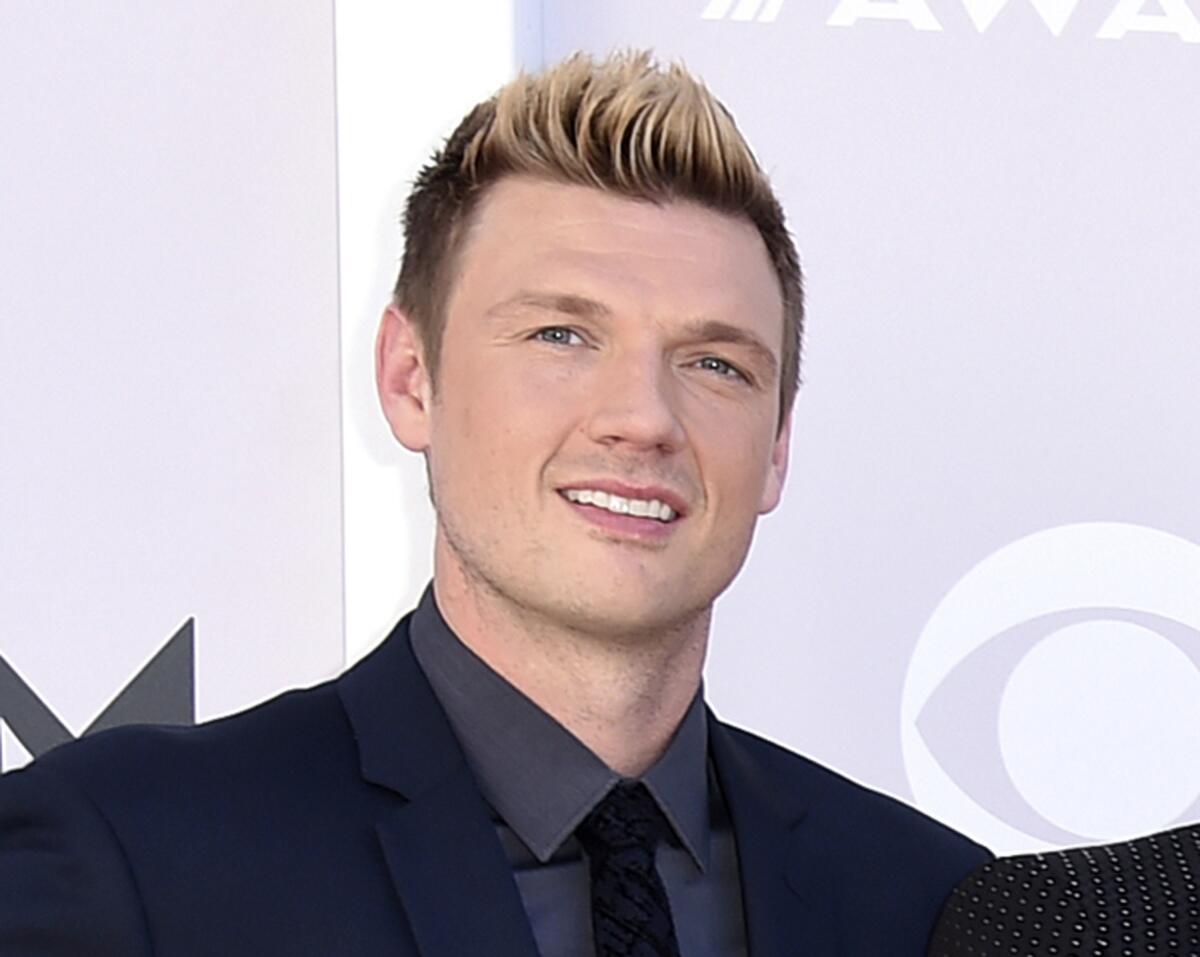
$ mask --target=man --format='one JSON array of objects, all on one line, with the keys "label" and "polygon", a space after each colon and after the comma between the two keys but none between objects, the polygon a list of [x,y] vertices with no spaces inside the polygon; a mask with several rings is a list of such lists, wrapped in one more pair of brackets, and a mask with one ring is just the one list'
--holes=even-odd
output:
[{"label": "man", "polygon": [[[470,113],[418,179],[407,207],[404,263],[378,338],[377,373],[382,406],[397,440],[425,456],[438,519],[432,589],[377,651],[341,679],[196,729],[115,731],[47,755],[0,787],[0,954],[197,954],[654,955],[921,955],[943,898],[987,852],[925,817],[711,717],[699,693],[712,605],[743,563],[757,518],[778,504],[786,471],[802,318],[799,265],[778,203],[727,113],[692,77],[635,54],[596,63],[578,56],[536,77],[522,77]],[[752,628],[732,639],[753,648]]]}]

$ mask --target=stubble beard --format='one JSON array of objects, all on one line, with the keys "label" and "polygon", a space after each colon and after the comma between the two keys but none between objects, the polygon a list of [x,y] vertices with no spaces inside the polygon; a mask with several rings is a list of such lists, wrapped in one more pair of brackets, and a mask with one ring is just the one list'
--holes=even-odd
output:
[{"label": "stubble beard", "polygon": [[712,601],[695,608],[676,609],[662,614],[647,613],[636,618],[612,613],[601,598],[592,598],[587,581],[572,582],[564,576],[559,582],[550,581],[553,573],[541,570],[556,568],[555,556],[536,542],[526,544],[527,551],[515,565],[524,565],[529,571],[523,576],[504,566],[503,550],[462,533],[448,510],[440,506],[431,482],[430,493],[437,515],[437,530],[465,583],[475,594],[476,603],[500,613],[532,634],[569,633],[578,639],[610,645],[642,646],[669,643],[683,635],[694,635],[699,628],[706,636],[712,609]]}]

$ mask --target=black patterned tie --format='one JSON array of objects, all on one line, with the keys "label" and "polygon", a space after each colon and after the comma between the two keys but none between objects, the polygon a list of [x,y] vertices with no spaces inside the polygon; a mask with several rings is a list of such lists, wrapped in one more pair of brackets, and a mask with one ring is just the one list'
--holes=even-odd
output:
[{"label": "black patterned tie", "polygon": [[669,826],[647,788],[639,782],[623,782],[617,785],[575,831],[589,858],[593,922],[596,957],[680,957],[667,893],[654,865],[655,845],[667,836]]}]

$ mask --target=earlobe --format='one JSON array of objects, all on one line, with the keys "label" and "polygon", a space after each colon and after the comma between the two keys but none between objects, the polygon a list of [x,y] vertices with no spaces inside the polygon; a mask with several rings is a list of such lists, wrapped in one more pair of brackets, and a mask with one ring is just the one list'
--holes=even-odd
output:
[{"label": "earlobe", "polygon": [[770,461],[759,506],[759,514],[765,514],[771,511],[778,505],[781,498],[789,462],[792,417],[790,411],[779,430],[774,442]]},{"label": "earlobe", "polygon": [[410,451],[424,452],[429,446],[429,421],[432,391],[420,335],[407,314],[394,304],[388,306],[383,313],[376,342],[376,383],[382,409],[397,440]]}]

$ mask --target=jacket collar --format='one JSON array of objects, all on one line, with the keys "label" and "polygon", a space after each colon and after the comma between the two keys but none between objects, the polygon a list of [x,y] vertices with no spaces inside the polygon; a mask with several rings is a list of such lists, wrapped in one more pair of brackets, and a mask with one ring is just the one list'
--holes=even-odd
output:
[{"label": "jacket collar", "polygon": [[[515,883],[486,806],[451,728],[412,653],[406,616],[375,651],[337,681],[338,692],[357,741],[362,778],[398,796],[376,820],[376,830],[389,871],[423,957],[456,957],[463,954],[487,954],[499,957],[537,957],[536,944]],[[448,905],[467,900],[471,906]]]}]

